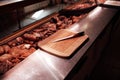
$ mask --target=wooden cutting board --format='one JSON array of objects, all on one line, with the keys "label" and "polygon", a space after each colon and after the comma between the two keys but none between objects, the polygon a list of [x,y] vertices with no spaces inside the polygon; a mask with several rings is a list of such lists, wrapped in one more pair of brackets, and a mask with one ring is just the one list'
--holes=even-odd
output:
[{"label": "wooden cutting board", "polygon": [[72,32],[67,29],[62,29],[58,31],[49,37],[42,41],[39,41],[38,44],[39,48],[43,49],[43,50],[48,52],[49,53],[62,57],[68,57],[79,47],[83,44],[83,42],[87,40],[88,36],[86,35],[76,37],[60,41],[56,42],[54,42],[54,40],[65,37],[66,36],[68,36],[72,34],[75,34],[75,32]]}]

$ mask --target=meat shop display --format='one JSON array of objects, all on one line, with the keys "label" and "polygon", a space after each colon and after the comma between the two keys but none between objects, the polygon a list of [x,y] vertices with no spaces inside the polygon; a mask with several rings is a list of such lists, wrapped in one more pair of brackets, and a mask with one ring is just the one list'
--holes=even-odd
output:
[{"label": "meat shop display", "polygon": [[[37,45],[39,41],[41,41],[53,34],[57,31],[61,29],[64,29],[69,27],[73,24],[79,21],[85,17],[86,15],[87,17],[87,13],[82,13],[84,14],[75,15],[77,14],[67,15],[67,16],[62,14],[62,15],[60,14],[51,18],[49,21],[43,24],[38,26],[30,31],[24,33],[20,36],[18,36],[14,39],[5,43],[5,44],[0,45],[0,75],[4,74],[7,71],[23,60],[31,54],[36,50],[38,49],[38,45]],[[89,5],[91,5],[91,2],[90,4],[86,3],[88,4],[79,4],[80,7],[84,7],[84,8],[88,6]],[[79,6],[74,6],[73,10],[74,9],[75,9]]]}]

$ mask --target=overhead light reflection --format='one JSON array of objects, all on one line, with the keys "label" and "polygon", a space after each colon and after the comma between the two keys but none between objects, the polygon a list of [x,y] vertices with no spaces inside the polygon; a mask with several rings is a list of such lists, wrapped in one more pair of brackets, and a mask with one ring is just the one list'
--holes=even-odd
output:
[{"label": "overhead light reflection", "polygon": [[102,8],[100,7],[98,7],[93,11],[92,12],[89,16],[88,14],[89,19],[94,19],[98,13],[100,13]]},{"label": "overhead light reflection", "polygon": [[32,18],[36,19],[44,12],[43,8],[42,10],[35,12],[32,16]]},{"label": "overhead light reflection", "polygon": [[[51,72],[52,73],[56,75],[56,74],[60,74],[58,75],[61,76],[63,79],[64,76],[59,72],[57,67],[56,64],[58,62],[54,61],[56,60],[51,57],[50,56],[49,54],[40,50],[40,57],[41,55],[43,59],[42,60],[49,69]],[[59,80],[57,78],[56,76],[56,80]],[[54,73],[52,72],[54,69]]]},{"label": "overhead light reflection", "polygon": [[85,31],[88,25],[89,24],[85,24],[81,26],[79,23],[77,23],[73,25],[75,27],[70,27],[69,30],[75,32],[81,32]]}]

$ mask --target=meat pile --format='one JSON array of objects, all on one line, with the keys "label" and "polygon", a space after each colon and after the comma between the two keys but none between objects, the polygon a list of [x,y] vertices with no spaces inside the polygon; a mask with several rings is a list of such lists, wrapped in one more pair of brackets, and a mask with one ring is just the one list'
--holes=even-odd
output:
[{"label": "meat pile", "polygon": [[79,4],[70,8],[66,8],[69,10],[75,10],[87,8],[92,6],[91,5],[87,3],[84,4]]},{"label": "meat pile", "polygon": [[69,10],[78,10],[88,8],[94,6],[95,4],[94,0],[88,0],[90,1],[86,1],[82,3],[79,3],[79,2],[74,5],[65,9]]},{"label": "meat pile", "polygon": [[53,17],[47,22],[45,24],[41,25],[34,29],[28,32],[26,32],[22,35],[18,37],[17,38],[10,41],[5,44],[0,46],[0,74],[3,74],[17,64],[23,60],[37,49],[38,49],[37,43],[42,40],[43,40],[51,35],[57,31],[61,29],[64,29],[69,27],[73,24],[77,22],[86,16],[88,14],[82,14],[80,15],[72,15],[65,17],[67,16],[61,15],[55,16]]},{"label": "meat pile", "polygon": [[15,44],[11,45],[5,44],[7,45],[4,45],[0,46],[0,74],[3,74],[4,73],[14,66],[21,61],[26,57],[32,53],[36,50],[33,46],[32,48],[30,44],[21,44],[17,46],[12,46]]}]

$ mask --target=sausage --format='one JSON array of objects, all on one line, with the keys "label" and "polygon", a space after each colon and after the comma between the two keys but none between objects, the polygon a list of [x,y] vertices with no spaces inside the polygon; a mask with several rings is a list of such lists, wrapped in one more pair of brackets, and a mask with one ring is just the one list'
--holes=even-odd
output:
[{"label": "sausage", "polygon": [[3,45],[4,52],[7,53],[10,51],[10,47],[7,45]]},{"label": "sausage", "polygon": [[79,21],[79,17],[75,16],[72,16],[72,22],[75,23]]},{"label": "sausage", "polygon": [[33,36],[34,34],[38,39],[41,35],[39,33],[35,32],[33,32]]},{"label": "sausage", "polygon": [[35,29],[32,31],[37,32],[41,32],[45,29],[39,28],[41,29]]},{"label": "sausage", "polygon": [[60,29],[65,29],[66,28],[66,24],[62,24],[59,28]]},{"label": "sausage", "polygon": [[68,19],[66,18],[62,21],[66,24],[68,23]]},{"label": "sausage", "polygon": [[29,40],[36,41],[37,39],[37,37],[35,35],[26,33],[23,35],[24,38]]},{"label": "sausage", "polygon": [[36,50],[36,49],[32,47],[28,50],[24,49],[22,54],[20,56],[24,57],[24,58],[28,56]]},{"label": "sausage", "polygon": [[72,20],[69,20],[68,23],[68,25],[72,25]]},{"label": "sausage", "polygon": [[12,58],[10,61],[14,67],[16,64],[17,64],[21,61],[23,60],[19,60],[21,59],[15,57],[16,58]]},{"label": "sausage", "polygon": [[23,43],[23,38],[21,37],[17,37],[16,40],[17,42],[22,43]]},{"label": "sausage", "polygon": [[12,58],[12,55],[8,54],[2,54],[4,55],[0,56],[0,61],[4,61],[9,60]]},{"label": "sausage", "polygon": [[12,47],[9,53],[10,55],[11,53],[12,57],[18,57],[21,50],[22,49],[20,49],[17,47]]},{"label": "sausage", "polygon": [[58,21],[56,24],[58,27],[62,25],[63,22],[62,21]]},{"label": "sausage", "polygon": [[9,54],[2,54],[4,55],[0,56],[0,74],[3,74],[11,68],[13,67],[12,63],[10,61],[12,58],[13,57]]},{"label": "sausage", "polygon": [[0,47],[0,55],[1,55],[4,53],[4,49],[1,45]]},{"label": "sausage", "polygon": [[79,19],[78,18],[74,18],[72,21],[74,22],[72,23],[75,23],[79,21]]},{"label": "sausage", "polygon": [[13,41],[8,42],[8,45],[12,47],[16,46],[18,42],[15,40],[11,40]]},{"label": "sausage", "polygon": [[24,49],[28,49],[32,46],[29,44],[22,44],[16,47],[19,47],[17,48]]},{"label": "sausage", "polygon": [[52,23],[48,25],[48,29],[46,30],[51,31],[56,31],[56,25]]},{"label": "sausage", "polygon": [[4,61],[1,62],[0,60],[0,75],[4,74],[6,72],[13,67],[13,64],[8,60]]},{"label": "sausage", "polygon": [[24,40],[24,43],[31,44],[35,43],[34,42],[29,40]]}]

